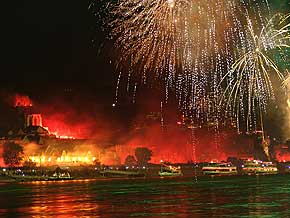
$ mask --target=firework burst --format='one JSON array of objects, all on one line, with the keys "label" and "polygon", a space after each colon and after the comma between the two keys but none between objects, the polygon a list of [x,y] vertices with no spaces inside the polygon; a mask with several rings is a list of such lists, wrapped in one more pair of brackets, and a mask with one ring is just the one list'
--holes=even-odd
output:
[{"label": "firework burst", "polygon": [[[246,19],[255,14],[252,19],[252,24],[263,24],[262,14],[268,14],[268,5],[266,0],[260,4],[254,1],[255,7],[251,7],[251,1],[245,0],[240,1],[232,0],[219,0],[215,1],[208,0],[120,0],[112,7],[111,14],[112,20],[110,24],[112,31],[112,37],[116,39],[116,44],[120,49],[122,53],[118,66],[125,66],[127,74],[127,91],[131,87],[136,91],[136,85],[141,83],[145,84],[149,81],[156,81],[164,87],[165,103],[167,100],[170,92],[174,92],[184,116],[201,124],[206,123],[217,123],[220,116],[221,109],[218,100],[223,91],[219,84],[225,72],[229,72],[231,67],[243,51],[247,49],[247,44],[250,39],[244,24]],[[236,49],[237,43],[243,47],[242,52]]]},{"label": "firework burst", "polygon": [[205,125],[216,126],[224,120],[228,119],[240,128],[240,118],[246,121],[247,130],[257,128],[260,116],[265,110],[268,101],[274,98],[272,79],[275,75],[278,80],[282,80],[283,76],[270,53],[276,49],[280,51],[289,46],[289,16],[276,15],[268,21],[264,18],[269,16],[269,8],[267,0],[256,1],[248,0],[190,0],[120,0],[113,3],[105,3],[105,10],[109,12],[109,26],[112,31],[110,37],[114,39],[121,53],[118,63],[120,71],[117,84],[116,93],[120,91],[119,87],[126,73],[127,91],[133,92],[133,101],[135,101],[136,91],[139,84],[157,84],[162,87],[164,97],[161,101],[166,102],[172,92],[178,101],[179,107],[185,117],[198,126]]},{"label": "firework burst", "polygon": [[247,131],[253,131],[257,126],[263,130],[263,115],[266,111],[267,105],[269,101],[274,99],[273,81],[277,80],[280,84],[284,80],[284,76],[277,65],[275,61],[271,56],[271,52],[275,50],[280,54],[280,59],[285,59],[284,49],[289,47],[290,32],[289,15],[276,14],[269,20],[265,26],[261,29],[259,34],[256,34],[250,19],[247,20],[248,34],[250,39],[247,44],[247,48],[238,60],[233,64],[231,69],[224,77],[222,81],[230,75],[230,79],[226,88],[221,102],[226,98],[226,106],[232,105],[230,106],[235,111],[238,122],[239,122],[240,114],[244,115],[246,122],[246,127]]}]

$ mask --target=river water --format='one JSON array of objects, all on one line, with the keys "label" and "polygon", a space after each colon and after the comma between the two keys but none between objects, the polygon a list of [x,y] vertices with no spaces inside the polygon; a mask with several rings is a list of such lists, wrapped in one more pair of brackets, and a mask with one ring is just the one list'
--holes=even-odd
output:
[{"label": "river water", "polygon": [[142,178],[136,179],[109,179],[62,181],[36,182],[14,183],[0,183],[0,217],[57,217],[61,218],[72,217],[100,217],[102,218],[153,217],[169,218],[174,217],[187,218],[210,217],[228,217],[232,218],[237,217],[290,217],[290,175],[269,175],[267,176],[237,176],[207,177],[191,178],[168,178],[164,179],[160,178],[146,179]]}]

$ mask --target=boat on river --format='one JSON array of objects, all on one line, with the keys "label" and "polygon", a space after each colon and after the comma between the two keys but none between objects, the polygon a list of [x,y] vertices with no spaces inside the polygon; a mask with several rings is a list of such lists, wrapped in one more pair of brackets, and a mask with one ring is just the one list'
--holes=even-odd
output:
[{"label": "boat on river", "polygon": [[68,172],[65,172],[61,173],[54,173],[53,175],[46,178],[47,181],[53,181],[66,180],[70,180],[74,179]]},{"label": "boat on river", "polygon": [[159,173],[158,171],[159,176],[163,177],[167,177],[182,176],[183,174],[181,170],[180,166],[176,167],[171,165],[166,164],[162,162],[161,163],[161,167]]},{"label": "boat on river", "polygon": [[202,171],[204,175],[233,175],[237,174],[237,167],[232,165],[231,163],[216,163],[212,162],[207,165],[202,167]]},{"label": "boat on river", "polygon": [[278,169],[276,165],[274,163],[270,162],[264,162],[260,160],[246,160],[242,166],[242,173],[245,174],[251,175],[252,174],[274,174],[278,173]]},{"label": "boat on river", "polygon": [[69,171],[65,169],[61,169],[60,167],[57,167],[51,176],[46,177],[46,180],[49,181],[53,181],[66,180],[70,180],[74,179],[71,175]]}]

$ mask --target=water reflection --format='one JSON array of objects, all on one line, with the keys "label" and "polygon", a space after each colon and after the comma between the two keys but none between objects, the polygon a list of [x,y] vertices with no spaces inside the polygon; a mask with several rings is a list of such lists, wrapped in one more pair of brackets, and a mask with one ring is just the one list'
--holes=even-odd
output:
[{"label": "water reflection", "polygon": [[61,218],[64,217],[74,217],[78,215],[82,217],[87,216],[94,214],[94,217],[98,217],[98,204],[92,200],[94,194],[89,192],[89,180],[85,181],[80,180],[78,181],[64,181],[52,182],[42,183],[44,182],[35,183],[35,187],[33,191],[31,211],[32,216],[38,217],[36,216],[40,215],[43,217],[51,217],[56,215]]},{"label": "water reflection", "polygon": [[174,217],[179,218],[198,217],[290,217],[290,188],[289,183],[290,175],[274,175],[257,177],[241,176],[208,178],[204,177],[199,179],[196,184],[193,178],[167,179],[150,179],[88,180],[57,182],[37,182],[17,184],[0,184],[0,217],[92,217],[112,218],[121,217]]}]

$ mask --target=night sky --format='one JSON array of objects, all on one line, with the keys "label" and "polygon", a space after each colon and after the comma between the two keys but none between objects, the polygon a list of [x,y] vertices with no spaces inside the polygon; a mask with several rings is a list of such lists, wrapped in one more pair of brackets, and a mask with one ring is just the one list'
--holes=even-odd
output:
[{"label": "night sky", "polygon": [[[66,125],[74,127],[76,123],[85,120],[94,120],[94,129],[107,128],[111,125],[117,129],[114,119],[108,119],[104,117],[115,115],[119,119],[122,110],[114,112],[112,108],[114,97],[116,80],[114,66],[109,63],[111,52],[104,52],[91,41],[96,38],[101,42],[106,43],[104,34],[96,24],[96,19],[88,10],[89,1],[72,1],[66,0],[58,1],[54,0],[40,1],[33,0],[25,1],[15,0],[17,1],[1,1],[1,32],[0,36],[1,50],[0,69],[1,73],[0,100],[0,132],[5,133],[16,125],[17,119],[13,110],[11,110],[12,100],[15,94],[29,95],[33,102],[35,111],[43,114],[45,119],[50,115],[57,113],[63,114],[62,122],[66,122]],[[109,41],[106,45],[110,47]]]},{"label": "night sky", "polygon": [[[0,61],[1,79],[0,93],[7,93],[11,94],[20,93],[28,95],[37,102],[49,102],[55,98],[63,98],[70,102],[74,102],[74,106],[77,105],[85,110],[99,107],[109,108],[114,102],[115,89],[118,73],[114,66],[110,61],[114,62],[114,56],[113,43],[108,41],[102,32],[101,27],[96,19],[88,9],[91,1],[52,0],[40,1],[34,0],[22,1],[18,0],[14,1],[6,1],[1,1],[1,47],[0,51],[2,56]],[[289,11],[289,0],[271,0],[269,1],[274,9],[280,11]],[[130,97],[125,97],[120,102],[125,104]]]},{"label": "night sky", "polygon": [[112,101],[113,89],[115,82],[113,66],[109,64],[109,58],[105,55],[100,53],[98,48],[90,41],[94,38],[104,39],[103,35],[99,29],[95,26],[95,19],[88,10],[89,1],[70,1],[66,0],[60,1],[40,1],[32,0],[30,1],[6,1],[2,7],[1,53],[1,88],[9,91],[27,94],[35,98],[39,98],[54,95],[61,95],[63,91],[71,89],[77,93],[81,93],[85,95],[92,95],[101,98],[109,98],[108,101]]},{"label": "night sky", "polygon": [[[48,1],[38,1],[34,0],[24,1],[17,0],[15,1],[3,1],[1,4],[1,52],[2,56],[0,64],[1,76],[1,88],[17,92],[22,92],[31,95],[37,93],[34,97],[50,95],[55,92],[61,91],[66,88],[70,88],[77,89],[77,93],[89,93],[92,95],[104,98],[109,98],[109,101],[113,101],[114,89],[116,82],[117,73],[113,65],[108,62],[112,59],[112,43],[105,40],[104,34],[101,30],[101,25],[96,25],[97,21],[92,15],[88,8],[91,1],[72,1],[66,0],[58,1],[54,0]],[[289,10],[289,0],[269,1],[276,10]],[[97,44],[92,42],[93,39],[98,40]]]},{"label": "night sky", "polygon": [[[93,119],[104,122],[116,122],[124,126],[130,126],[138,113],[147,113],[153,109],[147,107],[148,101],[142,103],[145,92],[141,93],[142,96],[137,103],[132,104],[132,96],[123,91],[119,96],[118,107],[113,109],[112,105],[115,101],[115,89],[119,72],[115,68],[116,55],[112,41],[107,40],[106,34],[102,29],[101,23],[88,8],[92,1],[72,1],[66,0],[38,1],[34,0],[24,1],[17,0],[2,2],[1,23],[1,49],[2,57],[0,61],[1,78],[0,95],[0,101],[17,93],[30,96],[34,104],[41,105],[41,108],[62,112],[74,110],[73,114],[80,114],[89,116]],[[159,101],[154,101],[154,111],[159,110]],[[5,114],[8,109],[0,110],[0,114]],[[118,124],[114,123],[112,129]]]}]

